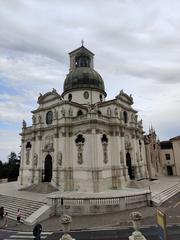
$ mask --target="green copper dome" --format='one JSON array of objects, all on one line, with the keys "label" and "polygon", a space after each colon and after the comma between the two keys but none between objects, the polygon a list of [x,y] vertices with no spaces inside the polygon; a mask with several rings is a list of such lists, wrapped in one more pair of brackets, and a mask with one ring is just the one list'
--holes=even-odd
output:
[{"label": "green copper dome", "polygon": [[87,67],[78,67],[70,71],[65,80],[64,85],[64,93],[75,89],[87,89],[87,88],[91,89],[95,89],[105,94],[106,95],[105,91],[104,84],[103,80],[99,73],[96,72],[93,68]]}]

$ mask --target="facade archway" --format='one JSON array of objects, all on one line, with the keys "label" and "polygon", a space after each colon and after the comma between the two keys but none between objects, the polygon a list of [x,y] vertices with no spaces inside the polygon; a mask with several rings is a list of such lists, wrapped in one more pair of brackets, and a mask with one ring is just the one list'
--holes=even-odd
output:
[{"label": "facade archway", "polygon": [[45,159],[44,168],[44,172],[43,181],[46,182],[51,182],[52,176],[52,159],[51,155],[48,154]]},{"label": "facade archway", "polygon": [[132,165],[130,153],[128,151],[126,154],[126,165],[128,168],[128,174],[130,178],[130,179],[134,179],[134,173]]}]

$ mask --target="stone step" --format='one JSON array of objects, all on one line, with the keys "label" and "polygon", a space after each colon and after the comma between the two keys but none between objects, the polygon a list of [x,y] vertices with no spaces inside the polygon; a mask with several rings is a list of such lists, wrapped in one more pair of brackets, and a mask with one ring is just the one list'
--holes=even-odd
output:
[{"label": "stone step", "polygon": [[2,195],[0,195],[0,206],[3,206],[4,208],[4,212],[8,212],[8,217],[11,219],[16,220],[16,218],[17,210],[20,209],[22,217],[22,221],[23,221],[28,217],[30,216],[41,207],[44,205],[44,204],[45,203],[32,200],[25,199],[14,197]]},{"label": "stone step", "polygon": [[167,189],[157,194],[153,195],[153,199],[157,199],[164,196],[167,196],[180,188],[180,184],[179,183],[175,185],[174,185]]},{"label": "stone step", "polygon": [[174,185],[167,189],[163,191],[158,194],[156,194],[152,196],[152,200],[154,204],[155,205],[159,206],[164,202],[179,192],[180,192],[180,183],[178,183]]},{"label": "stone step", "polygon": [[42,182],[40,183],[34,184],[20,190],[24,190],[26,191],[39,193],[46,194],[58,191],[58,189],[54,187],[51,183],[46,182]]}]

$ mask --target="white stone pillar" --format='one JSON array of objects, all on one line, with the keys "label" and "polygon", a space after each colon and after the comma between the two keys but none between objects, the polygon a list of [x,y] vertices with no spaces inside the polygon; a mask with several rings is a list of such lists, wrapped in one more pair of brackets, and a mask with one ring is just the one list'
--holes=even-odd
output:
[{"label": "white stone pillar", "polygon": [[125,143],[124,134],[123,130],[120,134],[121,140],[121,149],[123,157],[124,158],[122,163],[123,171],[124,178],[126,182],[129,181],[128,169],[126,165],[126,158]]}]

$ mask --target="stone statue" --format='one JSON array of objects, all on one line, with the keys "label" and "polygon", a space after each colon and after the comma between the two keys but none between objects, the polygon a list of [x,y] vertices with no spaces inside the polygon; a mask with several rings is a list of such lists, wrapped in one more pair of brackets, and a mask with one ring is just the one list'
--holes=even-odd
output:
[{"label": "stone statue", "polygon": [[142,125],[142,119],[138,122],[141,127]]},{"label": "stone statue", "polygon": [[122,149],[120,152],[120,162],[123,166],[124,162],[124,155]]},{"label": "stone statue", "polygon": [[36,124],[36,118],[34,114],[32,117],[32,120],[33,124]]},{"label": "stone statue", "polygon": [[110,118],[111,116],[111,111],[110,106],[107,110],[107,114]]},{"label": "stone statue", "polygon": [[40,125],[41,123],[42,118],[40,114],[39,114],[38,118]]},{"label": "stone statue", "polygon": [[26,153],[26,163],[28,166],[29,162],[30,154],[30,150],[27,150]]},{"label": "stone statue", "polygon": [[26,121],[24,119],[22,123],[23,128],[24,130],[27,126]]},{"label": "stone statue", "polygon": [[62,117],[65,117],[65,109],[62,107],[61,111]]},{"label": "stone statue", "polygon": [[54,109],[54,119],[57,120],[58,118],[58,113],[57,109]]},{"label": "stone statue", "polygon": [[78,164],[82,164],[83,162],[83,144],[82,143],[78,143],[77,145],[78,149],[78,155],[77,153],[78,160]]},{"label": "stone statue", "polygon": [[116,108],[115,107],[114,112],[115,116],[118,116],[118,109]]},{"label": "stone statue", "polygon": [[33,160],[33,164],[36,168],[38,164],[38,156],[35,152],[34,154]]},{"label": "stone statue", "polygon": [[49,135],[45,137],[45,144],[44,149],[47,150],[52,150],[53,148],[53,136],[51,135]]},{"label": "stone statue", "polygon": [[71,107],[69,109],[69,116],[72,117],[73,115],[73,111]]},{"label": "stone statue", "polygon": [[140,153],[136,152],[136,159],[138,163],[139,161],[139,154]]},{"label": "stone statue", "polygon": [[135,115],[131,114],[131,119],[132,123],[134,120],[134,116]]},{"label": "stone statue", "polygon": [[61,166],[62,164],[62,152],[58,152],[57,157],[57,164]]}]

